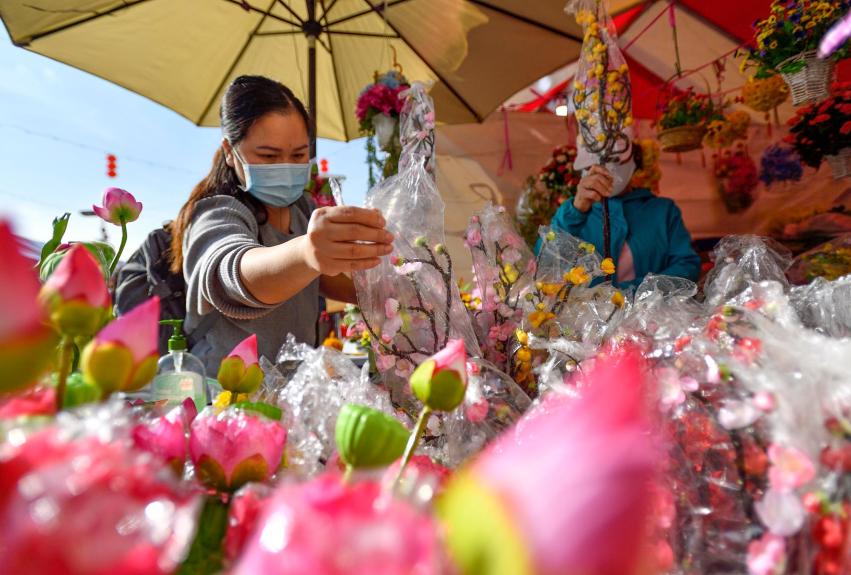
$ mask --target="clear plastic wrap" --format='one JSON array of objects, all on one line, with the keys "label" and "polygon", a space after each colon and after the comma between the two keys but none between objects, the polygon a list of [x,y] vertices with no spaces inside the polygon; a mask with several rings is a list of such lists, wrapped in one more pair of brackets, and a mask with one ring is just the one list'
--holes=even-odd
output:
[{"label": "clear plastic wrap", "polygon": [[832,282],[820,277],[806,285],[793,287],[790,291],[789,297],[802,323],[807,327],[829,336],[836,337],[851,337],[851,276],[845,276]]},{"label": "clear plastic wrap", "polygon": [[[433,104],[421,85],[415,84],[408,93],[409,100],[402,112],[404,149],[399,174],[386,179],[368,192],[364,205],[381,210],[387,222],[387,230],[394,234],[393,253],[374,268],[354,275],[359,304],[376,353],[376,363],[392,390],[395,400],[402,404],[412,404],[405,379],[421,361],[443,348],[450,338],[463,338],[470,356],[480,356],[477,340],[465,308],[460,298],[450,256],[444,245],[444,204],[437,190],[433,176],[427,171],[422,149],[432,146],[433,128],[421,139],[422,131],[429,129],[428,118],[433,116]],[[407,131],[417,129],[414,135]]]},{"label": "clear plastic wrap", "polygon": [[606,3],[598,0],[571,0],[566,7],[567,13],[575,14],[577,22],[583,27],[584,39],[573,86],[572,104],[579,128],[578,155],[575,164],[576,169],[583,169],[595,164],[603,164],[613,176],[615,189],[625,189],[632,174],[619,168],[631,161],[632,133],[632,107],[631,86],[626,61],[618,46],[616,29],[608,13]]},{"label": "clear plastic wrap", "polygon": [[508,353],[509,341],[522,320],[525,296],[533,288],[536,263],[534,255],[513,226],[503,207],[489,205],[472,217],[465,235],[465,244],[472,252],[474,276],[481,298],[481,309],[472,312],[472,319],[484,357],[503,370],[508,369]]},{"label": "clear plastic wrap", "polygon": [[335,426],[340,409],[347,403],[362,404],[382,411],[391,415],[395,413],[386,389],[371,382],[367,370],[356,367],[350,359],[338,351],[324,347],[312,351],[306,356],[289,383],[279,391],[276,403],[284,412],[284,422],[289,431],[286,455],[288,466],[298,477],[312,477],[322,470],[335,449]]},{"label": "clear plastic wrap", "polygon": [[0,451],[0,521],[4,534],[0,541],[4,572],[20,574],[61,573],[153,573],[170,573],[179,565],[194,536],[199,499],[181,486],[166,465],[153,455],[133,449],[129,434],[134,421],[129,410],[118,401],[60,414],[54,424],[30,435],[20,429],[11,431]]},{"label": "clear plastic wrap", "polygon": [[707,304],[711,306],[721,305],[746,289],[750,283],[771,280],[787,285],[786,271],[791,264],[791,254],[787,249],[772,239],[751,235],[725,237],[718,243],[713,253],[714,267],[707,277],[704,289]]}]

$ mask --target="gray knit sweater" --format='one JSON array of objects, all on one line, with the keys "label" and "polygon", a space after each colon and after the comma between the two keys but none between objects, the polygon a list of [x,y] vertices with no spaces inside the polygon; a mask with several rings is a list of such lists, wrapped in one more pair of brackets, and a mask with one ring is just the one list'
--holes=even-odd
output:
[{"label": "gray knit sweater", "polygon": [[[309,214],[313,207],[309,200],[302,198],[291,209],[291,234],[284,234],[269,224],[259,225],[251,210],[235,198],[228,196],[215,196],[198,201],[192,220],[183,239],[183,272],[187,282],[186,329],[190,334],[201,324],[203,336],[190,350],[204,362],[209,377],[215,377],[221,360],[242,340],[252,334],[257,334],[259,352],[273,362],[288,333],[293,333],[297,340],[315,346],[319,299],[319,284],[317,279],[292,298],[278,305],[265,304],[253,297],[242,282],[239,272],[240,260],[247,251],[255,247],[278,245],[306,232]],[[202,322],[202,318],[211,314],[211,318]]]}]

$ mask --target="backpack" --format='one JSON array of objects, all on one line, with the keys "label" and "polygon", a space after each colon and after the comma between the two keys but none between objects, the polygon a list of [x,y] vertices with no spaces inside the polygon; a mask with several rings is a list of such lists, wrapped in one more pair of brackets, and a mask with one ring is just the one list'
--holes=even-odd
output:
[{"label": "backpack", "polygon": [[[170,259],[168,253],[171,241],[170,223],[160,228],[156,229],[149,234],[141,245],[129,258],[117,275],[114,301],[117,315],[123,315],[150,297],[160,296],[161,319],[186,319],[186,284],[182,273],[173,273],[170,268]],[[159,327],[158,347],[161,355],[168,353],[168,340],[174,329],[166,324]],[[194,341],[190,338],[190,348]]]}]

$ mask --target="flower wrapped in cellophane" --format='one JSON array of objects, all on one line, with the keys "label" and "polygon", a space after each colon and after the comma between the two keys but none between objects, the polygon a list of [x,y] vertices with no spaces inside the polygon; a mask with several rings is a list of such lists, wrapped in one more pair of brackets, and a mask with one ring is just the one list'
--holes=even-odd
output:
[{"label": "flower wrapped in cellophane", "polygon": [[605,2],[597,0],[573,0],[566,6],[566,12],[574,14],[584,33],[582,49],[574,82],[571,101],[579,128],[577,160],[574,165],[576,169],[585,169],[594,164],[603,164],[614,177],[614,188],[623,190],[629,182],[634,164],[629,170],[622,167],[629,165],[631,152],[632,99],[628,65],[618,46],[616,29],[608,13]]},{"label": "flower wrapped in cellophane", "polygon": [[533,288],[536,264],[534,255],[513,226],[503,207],[489,205],[481,212],[472,216],[465,237],[465,244],[472,253],[474,274],[481,300],[480,309],[472,311],[473,322],[484,356],[502,370],[507,370],[508,350],[509,342],[522,319],[526,294]]},{"label": "flower wrapped in cellophane", "polygon": [[451,258],[444,242],[444,205],[428,167],[433,157],[434,123],[433,103],[422,85],[416,84],[409,90],[402,114],[403,153],[398,174],[382,182],[367,193],[365,206],[380,209],[388,223],[387,228],[395,237],[392,254],[371,270],[356,273],[354,277],[364,324],[369,332],[378,368],[386,377],[396,400],[404,403],[411,398],[404,380],[422,360],[440,350],[453,338],[462,338],[472,355],[479,355],[478,345],[466,311],[459,295]]}]

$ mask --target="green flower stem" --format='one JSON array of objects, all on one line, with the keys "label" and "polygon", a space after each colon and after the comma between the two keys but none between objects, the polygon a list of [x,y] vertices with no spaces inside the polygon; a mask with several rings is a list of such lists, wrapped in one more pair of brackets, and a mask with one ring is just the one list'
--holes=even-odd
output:
[{"label": "green flower stem", "polygon": [[72,339],[63,335],[59,349],[59,366],[58,381],[56,391],[56,403],[57,411],[61,410],[63,406],[64,398],[68,377],[71,371],[74,352],[74,344]]},{"label": "green flower stem", "polygon": [[212,574],[222,572],[224,565],[224,557],[223,544],[227,531],[230,500],[224,501],[215,496],[208,496],[205,501],[198,523],[198,529],[188,554],[186,558],[176,571],[178,575]]},{"label": "green flower stem", "polygon": [[424,406],[421,411],[415,428],[411,434],[408,441],[397,476],[393,485],[398,485],[402,478],[405,470],[419,444],[421,438],[426,428],[427,423],[432,411],[428,406]]},{"label": "green flower stem", "polygon": [[127,240],[127,233],[126,222],[123,216],[120,220],[121,224],[122,234],[122,238],[118,249],[110,265],[109,274],[110,278],[112,276],[119,261],[126,244]]},{"label": "green flower stem", "polygon": [[352,475],[354,471],[354,467],[350,465],[347,465],[343,476],[342,480],[344,484],[350,484]]},{"label": "green flower stem", "polygon": [[230,391],[231,394],[230,397],[229,405],[232,406],[238,403],[237,399],[240,394],[239,393],[234,391]]}]

